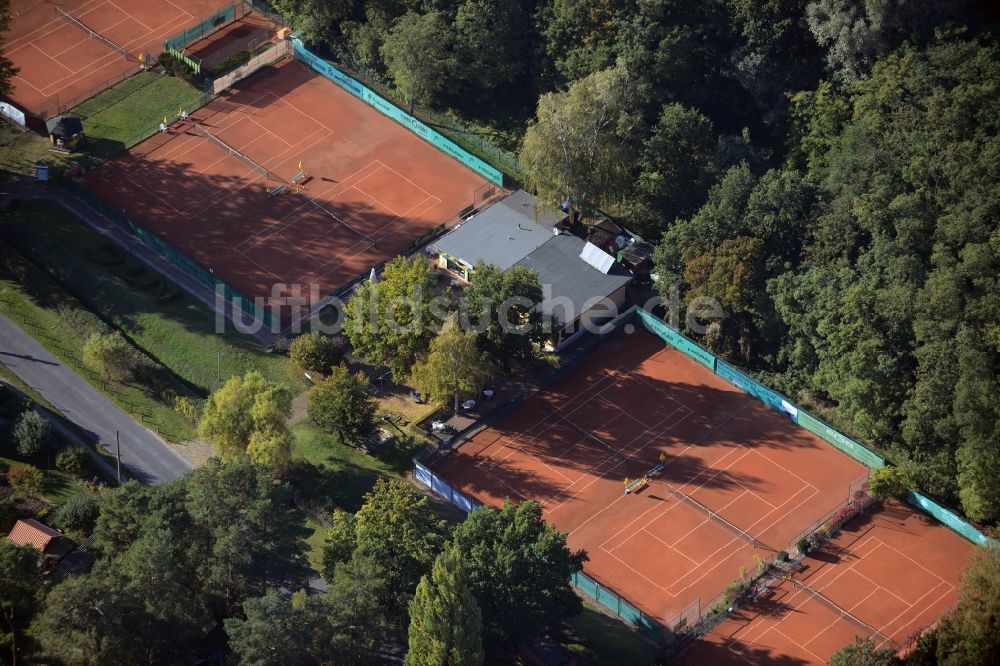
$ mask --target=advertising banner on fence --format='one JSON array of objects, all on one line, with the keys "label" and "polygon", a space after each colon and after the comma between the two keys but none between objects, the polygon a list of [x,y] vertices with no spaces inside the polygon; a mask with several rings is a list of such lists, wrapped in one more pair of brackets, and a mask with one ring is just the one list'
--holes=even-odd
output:
[{"label": "advertising banner on fence", "polygon": [[800,409],[796,420],[799,425],[815,434],[870,468],[879,468],[884,467],[884,459],[860,444]]},{"label": "advertising banner on fence", "polygon": [[951,511],[941,506],[929,498],[920,493],[910,492],[907,497],[907,501],[912,505],[923,510],[962,536],[979,545],[985,545],[991,541],[984,535],[963,519]]},{"label": "advertising banner on fence", "polygon": [[644,326],[649,330],[663,339],[678,350],[714,371],[715,369],[716,357],[668,326],[662,321],[644,310],[636,308],[636,312]]},{"label": "advertising banner on fence", "polygon": [[0,112],[5,116],[22,127],[26,127],[26,120],[24,112],[11,104],[6,102],[0,102]]},{"label": "advertising banner on fence", "polygon": [[431,144],[497,185],[503,185],[503,177],[501,172],[463,149],[422,122],[406,113],[387,100],[352,78],[341,72],[335,67],[311,53],[298,38],[293,38],[293,47],[296,56],[318,72],[388,117],[400,123]]},{"label": "advertising banner on fence", "polygon": [[721,359],[716,360],[716,374],[760,400],[777,411],[791,413],[785,406],[792,407],[781,395],[760,384]]}]

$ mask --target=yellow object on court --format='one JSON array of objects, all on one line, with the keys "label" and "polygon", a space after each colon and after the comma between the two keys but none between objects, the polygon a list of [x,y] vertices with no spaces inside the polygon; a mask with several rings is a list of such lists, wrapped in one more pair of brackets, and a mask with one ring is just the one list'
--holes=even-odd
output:
[{"label": "yellow object on court", "polygon": [[665,454],[665,452],[661,452],[659,456],[659,461],[664,461],[666,457]]}]

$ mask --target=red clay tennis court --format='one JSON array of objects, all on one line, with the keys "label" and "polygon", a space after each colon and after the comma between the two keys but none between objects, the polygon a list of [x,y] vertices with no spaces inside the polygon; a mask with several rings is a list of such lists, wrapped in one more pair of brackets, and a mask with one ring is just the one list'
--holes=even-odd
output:
[{"label": "red clay tennis court", "polygon": [[[424,233],[456,217],[489,183],[297,61],[288,60],[258,72],[198,111],[88,175],[89,188],[247,297],[269,297],[275,284],[315,286],[322,297],[382,261],[390,259]],[[306,171],[303,191],[296,193],[289,182],[301,171]],[[270,196],[269,192],[284,185],[284,194]],[[226,147],[237,150],[245,159],[232,155]]]},{"label": "red clay tennis court", "polygon": [[[823,516],[847,502],[851,486],[865,479],[868,470],[642,329],[632,334],[619,334],[551,386],[533,395],[502,420],[481,432],[433,466],[433,471],[456,489],[489,505],[534,498],[543,504],[546,518],[568,534],[570,546],[588,550],[587,574],[615,591],[648,615],[666,623],[699,599],[706,607],[740,571],[755,567],[755,554],[770,558]],[[636,479],[657,464],[663,453],[665,471],[641,492],[624,495],[624,479]]]},{"label": "red clay tennis court", "polygon": [[[46,113],[83,99],[103,83],[139,70],[139,53],[161,54],[164,39],[210,15],[223,4],[225,0],[132,0],[128,2],[109,0],[63,0],[54,3],[41,0],[12,0],[10,27],[6,34],[6,54],[20,71],[12,80],[11,100],[24,110],[37,114]],[[89,28],[127,51],[130,58],[90,35],[56,12],[58,8],[80,20]]]},{"label": "red clay tennis court", "polygon": [[853,642],[856,635],[871,636],[876,645],[898,648],[918,630],[933,622],[957,601],[957,585],[973,545],[944,526],[899,502],[889,500],[883,506],[848,523],[836,538],[804,559],[804,567],[762,596],[758,601],[737,611],[680,656],[677,661],[683,664],[825,664],[835,651]]}]

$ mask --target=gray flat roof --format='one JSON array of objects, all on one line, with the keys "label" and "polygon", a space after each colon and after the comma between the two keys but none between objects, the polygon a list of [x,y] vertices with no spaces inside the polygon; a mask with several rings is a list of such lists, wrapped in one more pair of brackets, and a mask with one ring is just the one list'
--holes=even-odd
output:
[{"label": "gray flat roof", "polygon": [[[550,316],[556,307],[560,320],[566,325],[591,308],[598,302],[611,295],[630,282],[633,278],[632,274],[617,264],[613,266],[608,274],[604,274],[583,260],[580,256],[586,241],[569,234],[562,234],[551,238],[517,264],[537,271],[545,296],[540,308]],[[572,308],[571,313],[563,312],[560,306]]]},{"label": "gray flat roof", "polygon": [[522,190],[518,190],[479,213],[434,243],[435,248],[471,266],[480,261],[506,269],[520,261],[553,237],[553,228],[567,216],[562,211],[538,210],[537,198]]}]

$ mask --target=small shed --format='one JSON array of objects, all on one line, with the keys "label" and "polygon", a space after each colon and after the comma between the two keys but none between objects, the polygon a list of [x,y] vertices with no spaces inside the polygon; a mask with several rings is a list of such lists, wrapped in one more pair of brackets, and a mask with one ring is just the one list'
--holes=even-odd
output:
[{"label": "small shed", "polygon": [[61,532],[45,525],[34,519],[20,519],[15,524],[8,536],[8,540],[18,546],[30,546],[44,555],[52,541],[62,536]]},{"label": "small shed", "polygon": [[82,121],[76,116],[58,116],[46,121],[46,129],[52,144],[56,149],[76,150],[86,142]]}]

